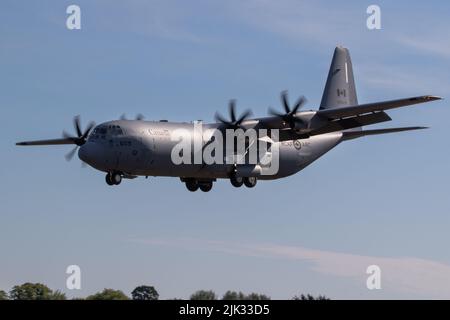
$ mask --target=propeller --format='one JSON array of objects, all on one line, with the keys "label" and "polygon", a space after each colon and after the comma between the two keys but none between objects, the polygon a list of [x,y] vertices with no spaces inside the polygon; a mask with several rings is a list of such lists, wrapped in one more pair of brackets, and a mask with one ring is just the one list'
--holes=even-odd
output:
[{"label": "propeller", "polygon": [[302,123],[303,121],[295,116],[298,111],[306,104],[307,100],[304,96],[300,96],[294,105],[292,109],[290,108],[288,100],[288,91],[281,91],[281,98],[285,113],[281,113],[269,107],[269,113],[274,116],[281,118],[284,122],[288,123],[291,128],[295,128],[296,123]]},{"label": "propeller", "polygon": [[72,159],[76,152],[78,148],[79,147],[86,143],[87,138],[90,132],[95,125],[95,123],[91,121],[83,132],[82,133],[81,127],[80,116],[75,116],[73,120],[74,128],[75,128],[76,136],[71,135],[63,131],[63,137],[70,140],[76,145],[70,152],[65,155],[66,160],[69,161]]},{"label": "propeller", "polygon": [[[143,120],[145,118],[143,114],[139,113],[138,113],[135,118],[135,120]],[[127,119],[125,114],[122,114],[120,118],[120,120],[129,120]]]},{"label": "propeller", "polygon": [[230,120],[224,118],[220,113],[216,112],[215,116],[215,120],[225,125],[229,128],[231,128],[236,129],[241,127],[242,122],[246,120],[252,113],[251,110],[247,110],[242,113],[238,119],[236,116],[236,101],[234,100],[230,100],[229,105],[229,110]]}]

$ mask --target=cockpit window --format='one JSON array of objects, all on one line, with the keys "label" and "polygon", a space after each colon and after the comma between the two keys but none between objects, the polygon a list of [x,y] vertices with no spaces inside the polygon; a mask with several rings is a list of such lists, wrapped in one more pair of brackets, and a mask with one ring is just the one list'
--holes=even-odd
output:
[{"label": "cockpit window", "polygon": [[94,131],[94,134],[98,134],[105,135],[107,132],[106,128],[102,127],[98,127],[100,128],[96,128]]},{"label": "cockpit window", "polygon": [[118,135],[123,135],[123,132],[120,126],[116,125],[110,125],[108,130],[110,134],[115,136]]},{"label": "cockpit window", "polygon": [[100,136],[104,139],[106,135],[113,136],[123,135],[124,134],[122,129],[120,126],[116,125],[108,125],[106,126],[99,126],[94,129],[92,133],[94,137],[96,137]]}]

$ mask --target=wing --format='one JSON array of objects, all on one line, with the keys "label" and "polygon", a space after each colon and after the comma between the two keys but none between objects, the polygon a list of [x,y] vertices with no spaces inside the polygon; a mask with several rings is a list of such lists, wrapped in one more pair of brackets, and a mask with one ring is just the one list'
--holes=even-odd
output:
[{"label": "wing", "polygon": [[16,145],[21,146],[29,146],[48,145],[60,145],[75,144],[74,140],[71,138],[62,138],[60,139],[38,140],[33,141],[29,141],[17,142]]},{"label": "wing", "polygon": [[331,120],[327,124],[320,127],[316,129],[312,129],[308,134],[309,136],[339,131],[370,125],[383,122],[392,120],[386,112],[381,111],[379,112],[375,112],[362,115],[354,116],[341,119]]},{"label": "wing", "polygon": [[429,102],[442,99],[441,97],[429,95],[424,96],[414,97],[409,98],[379,102],[359,105],[339,108],[319,110],[317,113],[318,116],[329,119],[335,119],[359,115],[372,112],[380,111],[412,105],[422,103]]}]

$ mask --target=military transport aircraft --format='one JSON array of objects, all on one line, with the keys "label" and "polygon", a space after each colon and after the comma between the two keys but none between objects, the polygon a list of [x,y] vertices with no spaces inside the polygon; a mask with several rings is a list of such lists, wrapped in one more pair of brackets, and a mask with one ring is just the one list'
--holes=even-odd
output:
[{"label": "military transport aircraft", "polygon": [[[247,111],[237,117],[233,99],[229,105],[229,120],[216,113],[216,123],[202,124],[206,128],[220,131],[241,129],[244,133],[251,129],[266,129],[267,134],[256,139],[268,141],[269,147],[263,156],[268,156],[276,145],[278,149],[278,170],[271,174],[264,174],[264,164],[230,161],[212,164],[200,163],[174,163],[172,152],[177,142],[170,138],[175,130],[184,129],[191,137],[195,135],[195,122],[187,123],[168,122],[167,120],[153,121],[144,121],[142,115],[133,120],[121,119],[103,123],[97,126],[92,122],[82,131],[79,117],[74,117],[75,137],[63,132],[63,138],[59,139],[18,142],[19,146],[53,145],[74,144],[75,148],[66,155],[66,159],[70,160],[78,150],[78,155],[81,160],[94,168],[106,173],[106,181],[108,185],[119,185],[123,178],[132,179],[141,176],[163,176],[178,177],[185,183],[188,190],[193,191],[200,189],[205,192],[210,191],[216,179],[229,179],[234,187],[254,187],[258,179],[263,180],[279,179],[297,173],[343,141],[365,136],[421,129],[426,127],[404,127],[366,130],[361,127],[391,120],[385,110],[442,99],[436,96],[428,95],[395,100],[364,104],[358,104],[351,61],[348,49],[338,46],[334,52],[319,110],[300,111],[307,100],[302,96],[291,106],[288,100],[287,92],[282,92],[281,99],[283,108],[281,112],[269,109],[270,117],[249,119],[251,112]],[[208,145],[213,139],[200,137],[202,148]],[[278,130],[278,141],[272,139],[271,131]],[[247,140],[244,154],[253,142]]]}]

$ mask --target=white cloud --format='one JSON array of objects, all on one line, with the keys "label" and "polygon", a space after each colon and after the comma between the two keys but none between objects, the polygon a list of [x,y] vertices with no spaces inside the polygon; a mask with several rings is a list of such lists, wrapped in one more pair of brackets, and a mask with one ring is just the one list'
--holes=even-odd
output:
[{"label": "white cloud", "polygon": [[[340,44],[345,45],[349,42],[356,39],[358,34],[365,30],[365,23],[366,15],[365,11],[348,5],[336,5],[329,2],[311,1],[301,1],[289,0],[281,1],[259,0],[247,0],[249,1],[232,2],[230,8],[239,21],[254,27],[260,29],[282,36],[299,44],[299,46],[309,46],[313,44],[335,45]],[[340,43],[343,41],[347,43]]]},{"label": "white cloud", "polygon": [[206,38],[194,32],[189,26],[196,14],[192,8],[188,6],[175,6],[165,1],[135,1],[131,3],[119,2],[112,2],[105,0],[100,0],[94,4],[100,12],[103,12],[102,8],[108,8],[107,14],[100,15],[96,16],[96,24],[92,27],[110,30],[116,32],[128,32],[138,34],[144,36],[153,37],[177,41],[198,43],[206,40]]},{"label": "white cloud", "polygon": [[366,20],[368,16],[366,11],[367,5],[360,3],[333,3],[321,1],[307,1],[285,0],[281,1],[259,0],[246,0],[248,1],[231,2],[229,8],[239,22],[247,24],[257,29],[276,34],[292,41],[301,47],[328,47],[339,44],[350,47],[361,48],[361,52],[375,56],[385,53],[402,52],[406,48],[422,53],[436,55],[447,59],[450,58],[450,43],[445,40],[450,29],[449,24],[433,21],[428,16],[419,24],[414,24],[414,33],[411,32],[412,27],[411,20],[420,19],[420,12],[406,15],[401,11],[393,11],[382,6],[382,16],[388,15],[390,19],[395,18],[395,22],[388,22],[384,24],[382,30],[374,31],[369,31],[366,26]]},{"label": "white cloud", "polygon": [[450,57],[450,43],[447,41],[443,41],[442,37],[437,36],[442,33],[442,29],[437,30],[428,30],[430,34],[423,36],[399,36],[397,39],[399,43],[415,50],[421,52],[438,56],[442,58],[449,59]]},{"label": "white cloud", "polygon": [[369,265],[377,265],[381,268],[382,278],[382,290],[404,294],[408,297],[412,295],[429,298],[450,299],[450,265],[431,260],[409,257],[384,257],[370,256],[311,249],[299,246],[292,246],[268,244],[247,244],[222,241],[205,241],[187,238],[181,239],[132,239],[131,242],[155,246],[165,246],[190,250],[204,250],[244,256],[296,260],[307,263],[312,271],[329,276],[343,277],[356,282],[366,281],[366,270]]},{"label": "white cloud", "polygon": [[450,298],[450,265],[445,264],[430,260],[416,258],[402,257],[390,258],[392,257],[379,257],[359,255],[309,249],[301,247],[273,245],[260,245],[255,247],[255,250],[274,255],[276,257],[310,261],[312,265],[312,269],[320,273],[331,275],[360,279],[362,274],[368,266],[374,264],[380,266],[382,273],[382,286],[386,289],[396,291],[403,293],[414,294],[436,298]]},{"label": "white cloud", "polygon": [[363,82],[367,88],[378,88],[401,94],[412,95],[421,95],[429,94],[445,96],[450,93],[450,83],[447,76],[438,70],[431,70],[427,69],[426,64],[422,66],[418,64],[412,70],[409,66],[389,65],[385,65],[378,63],[367,63],[354,67],[357,71],[357,80]]}]

